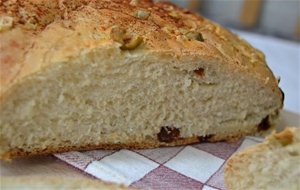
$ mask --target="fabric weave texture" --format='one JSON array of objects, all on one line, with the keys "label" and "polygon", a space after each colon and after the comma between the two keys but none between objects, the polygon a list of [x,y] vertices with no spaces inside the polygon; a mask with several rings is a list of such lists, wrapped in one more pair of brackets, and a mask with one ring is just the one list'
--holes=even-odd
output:
[{"label": "fabric weave texture", "polygon": [[202,143],[183,146],[158,148],[152,149],[130,150],[125,149],[119,150],[98,150],[78,152],[71,152],[59,154],[55,154],[56,157],[82,171],[102,180],[117,183],[124,184],[128,186],[144,189],[168,190],[175,189],[179,189],[226,190],[223,177],[224,167],[226,160],[234,153],[242,150],[249,146],[262,142],[263,138],[251,137],[247,137],[233,143],[222,142],[212,143]]}]

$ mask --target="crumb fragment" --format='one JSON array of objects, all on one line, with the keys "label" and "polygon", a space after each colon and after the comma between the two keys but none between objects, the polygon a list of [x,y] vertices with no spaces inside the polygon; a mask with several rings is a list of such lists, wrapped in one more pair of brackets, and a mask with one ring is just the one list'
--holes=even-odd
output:
[{"label": "crumb fragment", "polygon": [[146,19],[150,16],[150,12],[148,11],[143,10],[139,10],[135,12],[134,15],[136,18],[143,19],[145,20]]},{"label": "crumb fragment", "polygon": [[0,16],[0,32],[8,30],[12,28],[13,26],[13,17],[7,16]]}]

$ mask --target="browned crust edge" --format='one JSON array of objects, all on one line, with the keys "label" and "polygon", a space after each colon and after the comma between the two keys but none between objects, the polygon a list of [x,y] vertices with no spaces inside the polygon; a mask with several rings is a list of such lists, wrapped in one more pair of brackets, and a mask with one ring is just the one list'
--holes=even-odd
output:
[{"label": "browned crust edge", "polygon": [[[196,136],[186,138],[182,138],[174,140],[174,141],[169,143],[161,142],[155,139],[150,139],[146,141],[142,142],[131,142],[124,144],[120,143],[116,144],[88,144],[80,146],[67,146],[59,148],[55,147],[49,147],[45,149],[39,150],[34,150],[30,152],[19,149],[12,150],[7,152],[0,156],[0,160],[4,160],[9,161],[14,158],[31,156],[40,155],[46,155],[55,153],[59,153],[71,151],[84,151],[98,149],[111,150],[116,149],[143,149],[163,147],[174,146],[184,145],[202,142],[217,142],[221,141],[234,142],[247,135],[262,134],[257,132],[257,126],[254,126],[252,129],[246,132],[238,131],[236,133],[225,135],[208,135],[207,137],[203,138]],[[274,126],[273,126],[268,130],[263,133],[267,133],[272,130]]]}]

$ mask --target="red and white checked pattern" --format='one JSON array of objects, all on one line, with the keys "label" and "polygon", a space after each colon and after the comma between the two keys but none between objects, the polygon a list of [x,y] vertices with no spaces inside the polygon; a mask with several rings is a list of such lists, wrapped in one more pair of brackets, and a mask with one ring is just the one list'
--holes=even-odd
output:
[{"label": "red and white checked pattern", "polygon": [[97,150],[81,152],[71,152],[54,155],[60,159],[77,168],[102,180],[107,181],[124,184],[130,186],[145,189],[169,190],[174,189],[200,189],[204,190],[221,189],[226,189],[223,178],[224,166],[225,162],[234,152],[239,151],[251,145],[261,142],[262,139],[254,137],[249,137],[234,143],[219,142],[217,143],[202,143],[184,146],[139,150]]}]

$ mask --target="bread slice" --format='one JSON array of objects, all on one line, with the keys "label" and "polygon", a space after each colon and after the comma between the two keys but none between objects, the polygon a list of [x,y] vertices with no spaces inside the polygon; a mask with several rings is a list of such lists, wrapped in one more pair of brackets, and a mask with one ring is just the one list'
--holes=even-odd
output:
[{"label": "bread slice", "polygon": [[148,0],[135,1],[105,0],[90,1],[86,0],[61,1],[43,0],[26,0],[22,1],[6,0],[1,7],[0,38],[1,44],[0,59],[1,91],[0,96],[1,158],[11,158],[19,156],[75,150],[83,150],[97,148],[145,148],[193,143],[205,140],[211,141],[230,140],[249,134],[253,134],[267,129],[274,125],[282,105],[282,95],[276,79],[268,67],[262,53],[234,34],[209,20],[169,3],[154,3]]},{"label": "bread slice", "polygon": [[59,177],[49,176],[51,177],[44,176],[28,177],[24,176],[14,177],[3,177],[2,175],[0,186],[2,190],[59,190],[114,190],[134,190],[134,188],[124,187],[126,186],[103,182],[99,180],[93,179],[95,180],[89,179],[80,179],[68,177]]},{"label": "bread slice", "polygon": [[225,181],[229,190],[253,189],[275,190],[273,189],[283,190],[287,189],[292,190],[300,190],[300,184],[300,128],[286,128],[285,130],[279,133],[268,136],[266,140],[262,143],[249,148],[239,153],[233,155],[227,162],[225,168]]}]

